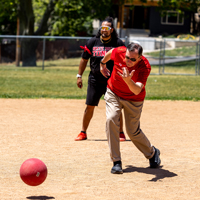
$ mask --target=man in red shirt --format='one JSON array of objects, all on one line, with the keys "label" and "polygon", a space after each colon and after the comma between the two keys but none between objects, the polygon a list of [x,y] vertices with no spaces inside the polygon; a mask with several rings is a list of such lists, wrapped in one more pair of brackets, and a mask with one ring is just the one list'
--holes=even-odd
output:
[{"label": "man in red shirt", "polygon": [[160,166],[161,161],[159,155],[160,155],[160,151],[152,145],[146,136],[140,128],[140,118],[142,110],[144,100],[146,93],[145,88],[146,82],[151,70],[151,67],[147,59],[142,55],[143,49],[139,44],[135,43],[131,43],[126,47],[120,47],[114,48],[107,52],[103,59],[101,61],[100,69],[103,76],[108,77],[110,76],[110,71],[105,65],[109,60],[113,60],[114,64],[113,71],[109,80],[108,79],[107,91],[104,98],[106,102],[106,114],[107,118],[106,125],[106,132],[108,140],[110,151],[111,160],[113,161],[113,166],[110,173],[117,174],[122,174],[123,172],[122,167],[118,133],[120,122],[119,118],[123,108],[124,110],[125,122],[127,133],[131,140],[134,144],[144,155],[149,161],[151,168],[156,168]]}]

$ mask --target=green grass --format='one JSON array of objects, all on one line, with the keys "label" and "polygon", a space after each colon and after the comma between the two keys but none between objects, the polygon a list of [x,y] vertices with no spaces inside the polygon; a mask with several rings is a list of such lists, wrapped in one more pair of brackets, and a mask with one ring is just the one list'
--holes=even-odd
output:
[{"label": "green grass", "polygon": [[[165,64],[164,69],[161,66],[160,71],[161,75],[164,71],[164,73],[188,74],[192,74],[194,75],[196,71],[196,60],[190,60],[192,61],[176,62],[178,63]],[[187,56],[196,56],[196,46],[184,46],[184,47],[172,49],[173,50],[166,50],[165,53],[165,57],[169,57],[180,56],[186,57]],[[156,52],[146,53],[145,54],[147,57],[150,56],[149,60],[152,57],[159,59],[160,55],[160,51],[154,51]],[[152,74],[156,74],[159,73],[159,66],[152,66],[152,70],[151,72]]]},{"label": "green grass", "polygon": [[186,100],[199,101],[200,99],[200,77],[198,76],[188,76],[168,75],[159,75],[161,76],[154,75],[150,75],[147,82],[146,87],[147,92],[146,97],[146,99],[155,100]]},{"label": "green grass", "polygon": [[[45,61],[45,68],[46,69],[42,70],[42,62],[38,62],[38,67],[17,67],[11,64],[7,65],[0,64],[0,98],[54,98],[77,99],[85,99],[87,91],[87,80],[89,72],[90,71],[89,66],[86,69],[83,76],[83,83],[84,85],[82,89],[79,89],[76,84],[76,76],[78,69],[79,59],[72,59],[52,61]],[[164,75],[150,75],[148,79],[146,87],[147,91],[146,99],[155,100],[187,100],[200,101],[200,76]],[[186,63],[185,68],[183,67],[183,72],[188,72],[194,68],[191,63]],[[68,62],[75,63],[76,66],[72,67],[67,67],[66,64]],[[152,71],[159,69],[152,65]],[[180,64],[177,68],[181,68]]]},{"label": "green grass", "polygon": [[0,98],[73,98],[71,99],[80,98],[85,98],[86,94],[87,80],[87,76],[89,72],[87,68],[83,76],[83,82],[84,86],[83,89],[79,89],[76,84],[76,75],[78,71],[78,67],[46,67],[45,70],[42,70],[41,67],[26,67],[4,66],[0,66]]},{"label": "green grass", "polygon": [[[195,56],[196,54],[196,46],[184,46],[184,47],[172,49],[173,50],[165,50],[165,56],[173,56],[171,57],[178,56]],[[145,55],[149,55],[153,57],[159,57],[160,55],[160,51],[154,51],[156,52],[145,53]]]},{"label": "green grass", "polygon": [[[50,67],[65,66],[79,66],[80,60],[80,58],[69,58],[71,59],[66,59],[52,60],[46,61],[45,60],[44,65],[45,69],[46,67]],[[42,67],[43,63],[42,61],[38,61],[37,64],[38,67]]]},{"label": "green grass", "polygon": [[[196,71],[195,65],[196,67],[196,61],[194,60],[190,60],[192,61],[176,62],[178,63],[165,64],[164,69],[164,73],[168,73],[185,74],[189,74],[194,75]],[[152,68],[151,73],[154,74],[159,73],[159,66],[152,66]],[[163,67],[161,67],[161,73],[163,73]]]}]

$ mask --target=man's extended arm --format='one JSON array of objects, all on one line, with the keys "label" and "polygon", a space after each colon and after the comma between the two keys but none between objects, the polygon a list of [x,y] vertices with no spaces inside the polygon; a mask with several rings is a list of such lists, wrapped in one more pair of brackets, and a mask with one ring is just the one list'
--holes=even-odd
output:
[{"label": "man's extended arm", "polygon": [[[79,68],[78,75],[82,76],[83,72],[84,72],[87,65],[88,60],[81,58],[80,65],[79,63]],[[77,86],[80,88],[82,88],[83,85],[82,81],[82,77],[77,77]]]},{"label": "man's extended arm", "polygon": [[108,78],[109,75],[110,77],[110,72],[107,68],[106,66],[106,62],[108,62],[110,60],[112,51],[114,49],[112,49],[108,51],[105,55],[101,61],[100,66],[100,71],[104,77]]},{"label": "man's extended arm", "polygon": [[123,73],[122,75],[119,71],[118,73],[122,78],[125,82],[131,91],[136,95],[138,95],[141,91],[144,85],[140,82],[135,82],[131,79],[135,71],[136,70],[132,70],[130,74],[127,67],[124,67],[123,69],[122,67]]}]

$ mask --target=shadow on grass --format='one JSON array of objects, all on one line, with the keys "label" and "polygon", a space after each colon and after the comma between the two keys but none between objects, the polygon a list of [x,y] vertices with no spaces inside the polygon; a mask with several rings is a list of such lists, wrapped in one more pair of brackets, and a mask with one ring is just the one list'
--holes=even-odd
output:
[{"label": "shadow on grass", "polygon": [[44,196],[29,196],[31,197],[26,197],[27,199],[38,200],[42,200],[55,199],[54,197]]},{"label": "shadow on grass", "polygon": [[155,175],[155,177],[148,181],[153,181],[155,182],[162,179],[166,178],[170,178],[172,177],[179,176],[175,173],[171,172],[168,170],[162,169],[163,166],[159,166],[161,167],[154,169],[156,168],[147,168],[135,167],[131,165],[127,165],[125,170],[124,168],[123,171],[124,173],[128,173],[135,172],[141,173],[153,175]]}]

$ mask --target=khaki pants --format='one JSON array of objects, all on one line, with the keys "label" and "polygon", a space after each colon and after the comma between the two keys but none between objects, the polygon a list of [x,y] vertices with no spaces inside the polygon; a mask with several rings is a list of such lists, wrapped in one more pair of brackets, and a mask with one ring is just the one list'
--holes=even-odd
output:
[{"label": "khaki pants", "polygon": [[107,91],[104,98],[106,102],[106,118],[107,116],[106,125],[106,132],[109,146],[110,150],[110,155],[111,159],[113,162],[121,160],[120,147],[119,137],[120,121],[120,115],[123,108],[124,112],[126,131],[129,137],[133,143],[144,155],[147,159],[149,159],[153,156],[155,151],[153,147],[146,136],[145,135],[140,128],[140,118],[142,110],[143,105],[143,101],[141,102],[136,102],[124,100],[120,98],[116,95],[109,89],[107,87]]}]

